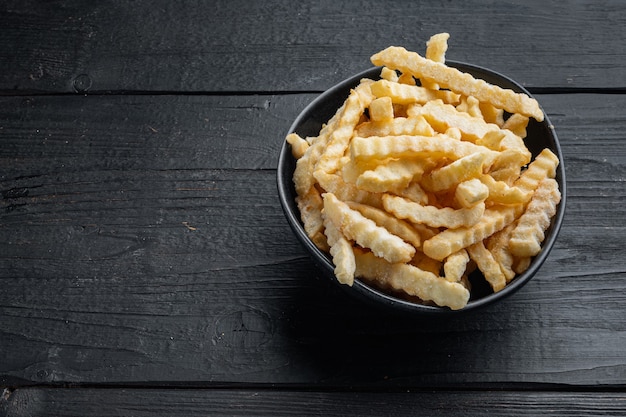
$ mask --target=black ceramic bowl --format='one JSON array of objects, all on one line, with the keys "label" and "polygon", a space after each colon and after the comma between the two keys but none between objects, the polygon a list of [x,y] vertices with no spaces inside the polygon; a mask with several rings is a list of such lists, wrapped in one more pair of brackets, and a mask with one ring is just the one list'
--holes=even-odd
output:
[{"label": "black ceramic bowl", "polygon": [[[550,226],[546,232],[542,250],[533,260],[526,272],[517,276],[501,291],[493,293],[478,270],[470,278],[472,288],[470,300],[464,308],[457,310],[423,304],[388,294],[356,278],[352,287],[338,283],[334,275],[334,267],[330,255],[319,250],[307,236],[302,225],[298,208],[295,202],[296,194],[292,178],[296,162],[291,153],[290,145],[284,142],[279,156],[277,176],[278,191],[281,204],[287,219],[296,236],[310,254],[314,262],[327,277],[345,289],[348,293],[364,300],[405,312],[427,314],[457,314],[484,306],[513,294],[529,281],[537,272],[546,259],[555,242],[564,217],[566,190],[565,175],[562,154],[554,128],[546,115],[543,122],[538,122],[533,119],[529,122],[525,142],[534,157],[546,147],[553,151],[559,157],[560,163],[555,176],[563,196]],[[349,95],[350,89],[355,87],[362,78],[379,79],[380,68],[374,67],[349,78],[327,90],[307,106],[299,115],[289,129],[289,133],[296,132],[302,137],[317,136],[323,123],[327,122]],[[459,62],[447,61],[448,65],[482,79],[492,84],[530,95],[528,91],[516,82],[505,76],[484,68]]]}]

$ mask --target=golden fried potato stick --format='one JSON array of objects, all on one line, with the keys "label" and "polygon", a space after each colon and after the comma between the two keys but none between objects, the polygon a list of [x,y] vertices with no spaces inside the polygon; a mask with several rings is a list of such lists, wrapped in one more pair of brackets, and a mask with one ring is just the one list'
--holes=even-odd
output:
[{"label": "golden fried potato stick", "polygon": [[331,193],[323,193],[324,205],[324,215],[327,216],[344,235],[347,239],[352,240],[362,247],[371,249],[375,255],[384,258],[390,262],[407,262],[412,259],[415,253],[415,248],[384,228],[379,226],[373,221],[367,218],[357,211],[352,209],[345,203],[341,201]]},{"label": "golden fried potato stick", "polygon": [[452,105],[443,103],[442,101],[429,101],[423,105],[420,111],[422,115],[435,130],[439,132],[443,132],[452,127],[459,129],[463,139],[475,143],[484,137],[488,132],[501,130],[496,124],[488,124],[483,119],[458,110]]},{"label": "golden fried potato stick", "polygon": [[413,223],[418,223],[425,224],[432,227],[444,227],[453,229],[461,227],[469,227],[479,222],[485,211],[485,207],[484,203],[480,203],[470,208],[455,209],[448,207],[440,208],[433,206],[423,206],[407,199],[389,194],[383,194],[382,199],[384,209],[401,219],[405,219]]},{"label": "golden fried potato stick", "polygon": [[430,272],[424,271],[412,265],[397,263],[390,263],[383,259],[376,257],[372,253],[355,250],[356,268],[355,275],[368,281],[374,282],[379,286],[392,288],[412,296],[416,296],[425,301],[431,301],[440,306],[446,306],[454,310],[460,309],[467,305],[470,295],[468,290],[460,283],[448,281]]},{"label": "golden fried potato stick", "polygon": [[371,91],[377,98],[387,97],[391,98],[392,102],[398,104],[412,104],[416,103],[423,104],[438,99],[446,103],[453,103],[455,104],[459,102],[459,95],[447,90],[432,90],[419,86],[392,82],[383,79],[371,83]]},{"label": "golden fried potato stick", "polygon": [[370,119],[374,122],[379,122],[386,123],[392,121],[394,118],[394,111],[392,101],[390,97],[380,97],[373,100],[369,105],[369,115]]},{"label": "golden fried potato stick", "polygon": [[541,245],[545,237],[544,233],[550,225],[551,219],[556,213],[557,206],[562,198],[556,180],[548,178],[541,181],[538,187],[534,193],[525,211],[518,220],[517,225],[513,231],[509,243],[509,247],[513,255],[520,257],[529,257],[537,255],[541,250]]},{"label": "golden fried potato stick", "polygon": [[410,52],[401,47],[391,46],[379,52],[371,57],[371,61],[374,65],[387,67],[399,70],[404,73],[409,73],[422,80],[429,80],[438,84],[443,88],[448,88],[453,91],[466,96],[473,96],[481,101],[488,102],[511,113],[518,113],[535,118],[539,122],[543,121],[544,115],[536,100],[532,99],[528,95],[519,93],[490,84],[481,79],[477,79],[467,73],[463,73],[457,69],[438,62],[431,61],[414,52]]},{"label": "golden fried potato stick", "polygon": [[487,201],[497,204],[511,205],[523,204],[529,201],[532,195],[532,191],[525,191],[518,187],[514,187],[508,186],[504,181],[496,181],[491,175],[481,175],[478,180],[488,188],[488,194]]},{"label": "golden fried potato stick", "polygon": [[[450,36],[449,33],[437,33],[429,38],[426,44],[426,50],[425,57],[431,61],[443,63],[445,62],[445,54],[448,48],[448,44],[447,42]],[[435,82],[428,80],[421,80],[421,85],[432,90],[438,90],[439,86]]]},{"label": "golden fried potato stick", "polygon": [[511,281],[517,273],[513,270],[514,258],[509,249],[509,242],[511,234],[516,224],[515,222],[510,224],[503,229],[495,233],[485,240],[485,246],[493,256],[498,263],[502,272],[504,275],[507,283]]},{"label": "golden fried potato stick", "polygon": [[478,179],[476,178],[461,182],[457,185],[454,196],[456,201],[461,207],[470,208],[485,201],[489,196],[490,192],[489,188]]},{"label": "golden fried potato stick", "polygon": [[467,263],[469,262],[470,258],[466,250],[462,249],[450,255],[445,259],[443,267],[444,269],[444,276],[446,280],[453,282],[460,282],[462,278],[466,271]]},{"label": "golden fried potato stick", "polygon": [[286,140],[291,146],[292,154],[296,160],[301,158],[309,147],[309,142],[304,139],[296,133],[291,133],[286,136]]},{"label": "golden fried potato stick", "polygon": [[324,222],[324,233],[327,237],[327,241],[330,246],[329,251],[332,257],[335,266],[334,273],[338,281],[342,284],[352,286],[354,281],[354,276],[356,267],[356,263],[353,250],[352,245],[329,218],[323,214]]},{"label": "golden fried potato stick", "polygon": [[407,187],[415,177],[420,178],[425,170],[425,161],[421,160],[392,160],[384,164],[378,165],[375,169],[365,171],[357,178],[356,183],[357,188],[372,192],[388,192],[399,193]]},{"label": "golden fried potato stick", "polygon": [[514,186],[519,187],[523,192],[534,191],[538,186],[540,182],[547,178],[555,178],[557,169],[559,162],[558,158],[550,149],[546,148],[529,164],[527,169],[521,174],[519,178],[515,181]]},{"label": "golden fried potato stick", "polygon": [[495,293],[503,289],[506,285],[506,278],[498,263],[490,252],[485,247],[482,241],[481,241],[467,247],[467,251],[470,257],[476,264],[478,268],[482,272],[485,279],[490,285]]},{"label": "golden fried potato stick", "polygon": [[345,102],[345,106],[337,125],[335,129],[331,133],[325,148],[314,167],[314,176],[316,171],[321,171],[332,174],[339,169],[339,160],[343,157],[353,135],[354,130],[364,111],[374,98],[370,91],[371,80],[362,80],[360,84],[352,90],[349,96]]},{"label": "golden fried potato stick", "polygon": [[422,178],[422,187],[427,191],[435,192],[450,189],[454,186],[464,181],[481,176],[483,171],[483,166],[487,163],[489,163],[488,159],[494,157],[493,153],[481,152],[477,152],[463,157],[449,164],[434,170]]},{"label": "golden fried potato stick", "polygon": [[494,157],[498,153],[485,147],[476,145],[470,142],[460,141],[443,134],[432,137],[424,136],[390,136],[384,137],[374,136],[366,138],[353,137],[350,147],[350,154],[356,161],[376,159],[381,160],[388,158],[417,158],[421,157],[448,158],[454,160],[475,153],[484,152],[489,157]]},{"label": "golden fried potato stick", "polygon": [[391,136],[408,135],[433,136],[435,132],[430,124],[421,116],[416,116],[412,117],[397,117],[390,121],[382,123],[370,121],[359,124],[356,130],[356,135],[361,137],[378,136]]},{"label": "golden fried potato stick", "polygon": [[434,259],[442,260],[451,254],[459,250],[481,241],[503,228],[515,220],[521,213],[523,209],[522,205],[516,206],[498,206],[485,210],[485,213],[479,222],[469,227],[461,227],[454,229],[447,229],[424,241],[423,246],[423,250],[426,255]]},{"label": "golden fried potato stick", "polygon": [[485,121],[480,108],[480,103],[474,96],[470,96],[468,97],[462,97],[460,103],[456,107],[457,110],[466,113],[471,116],[478,118],[482,121]]},{"label": "golden fried potato stick", "polygon": [[329,247],[324,232],[322,212],[323,206],[323,201],[321,195],[315,187],[312,187],[306,194],[297,196],[296,201],[306,234],[319,249],[323,251],[328,251]]},{"label": "golden fried potato stick", "polygon": [[396,71],[393,70],[386,67],[382,67],[380,75],[380,78],[383,79],[393,82],[398,82],[399,77]]},{"label": "golden fried potato stick", "polygon": [[510,131],[521,138],[525,138],[527,134],[527,130],[526,129],[530,119],[526,116],[519,114],[513,114],[503,124],[502,128]]},{"label": "golden fried potato stick", "polygon": [[420,248],[422,243],[420,234],[417,231],[411,224],[395,217],[383,210],[374,207],[359,203],[351,202],[346,202],[350,208],[359,212],[364,216],[374,221],[377,225],[386,229],[391,233],[401,238],[406,242],[411,244],[416,248]]}]

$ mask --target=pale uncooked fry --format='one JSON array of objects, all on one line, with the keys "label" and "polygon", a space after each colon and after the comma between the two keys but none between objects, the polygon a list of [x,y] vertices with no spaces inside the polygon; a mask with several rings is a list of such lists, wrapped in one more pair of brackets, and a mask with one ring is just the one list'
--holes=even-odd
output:
[{"label": "pale uncooked fry", "polygon": [[350,147],[351,156],[357,161],[362,160],[376,159],[380,160],[388,158],[413,158],[426,156],[436,158],[441,158],[443,157],[455,160],[465,156],[479,152],[485,152],[489,158],[494,156],[498,153],[485,147],[476,145],[470,142],[459,141],[442,134],[433,137],[423,136],[411,136],[407,135],[382,137],[374,136],[366,138],[357,137],[353,137]]},{"label": "pale uncooked fry", "polygon": [[529,201],[532,195],[532,191],[525,191],[518,187],[512,187],[503,181],[496,181],[491,175],[483,175],[479,177],[480,182],[488,188],[489,192],[487,200],[493,203],[509,205],[523,204]]},{"label": "pale uncooked fry", "polygon": [[462,249],[450,255],[445,259],[443,267],[444,269],[444,276],[446,280],[453,282],[460,282],[462,278],[466,271],[467,264],[470,259],[466,249]]},{"label": "pale uncooked fry", "polygon": [[423,160],[392,160],[384,164],[379,165],[374,169],[363,172],[356,180],[356,186],[360,189],[372,192],[390,192],[399,193],[408,186],[415,177],[421,177],[424,172],[425,166]]},{"label": "pale uncooked fry", "polygon": [[382,199],[384,209],[399,218],[408,220],[413,223],[421,223],[433,227],[444,227],[454,229],[464,226],[469,227],[479,222],[485,210],[485,203],[480,203],[470,208],[455,209],[448,207],[440,208],[433,206],[424,206],[403,198],[389,194],[383,194]]},{"label": "pale uncooked fry", "polygon": [[308,142],[297,134],[295,133],[291,133],[286,136],[286,140],[291,146],[292,154],[296,160],[297,159],[301,158],[309,147],[309,142]]},{"label": "pale uncooked fry", "polygon": [[[426,44],[426,50],[425,57],[430,60],[437,62],[444,63],[445,61],[445,54],[448,48],[448,44],[447,42],[450,36],[449,34],[444,32],[436,34],[430,37]],[[434,82],[427,80],[421,80],[421,85],[429,89],[438,90],[439,86]]]},{"label": "pale uncooked fry", "polygon": [[371,92],[377,97],[390,97],[393,103],[402,104],[425,103],[439,99],[446,103],[459,103],[459,95],[446,90],[432,90],[419,86],[392,82],[382,79],[371,83]]},{"label": "pale uncooked fry", "polygon": [[470,296],[469,292],[462,284],[455,282],[450,282],[430,272],[422,270],[412,265],[397,263],[393,264],[375,256],[370,252],[355,251],[356,265],[355,275],[383,287],[389,287],[419,298],[424,301],[431,301],[440,306],[446,306],[454,310],[460,309],[466,306]]},{"label": "pale uncooked fry", "polygon": [[506,278],[498,263],[490,252],[485,247],[482,241],[481,241],[467,247],[467,251],[470,257],[476,264],[482,273],[485,279],[490,285],[495,293],[503,289],[506,285]]},{"label": "pale uncooked fry", "polygon": [[401,47],[391,46],[371,57],[372,64],[379,66],[384,65],[392,69],[396,69],[406,73],[410,73],[417,78],[431,80],[439,84],[441,88],[446,88],[466,96],[473,96],[482,101],[488,102],[511,113],[519,113],[532,117],[541,122],[544,118],[543,112],[536,101],[525,94],[519,93],[490,84],[483,80],[474,78],[471,74],[464,73],[453,67],[426,59],[415,52],[410,52]]},{"label": "pale uncooked fry", "polygon": [[476,178],[461,182],[457,185],[454,196],[456,201],[461,207],[470,208],[484,201],[488,198],[490,193],[489,188]]},{"label": "pale uncooked fry", "polygon": [[557,206],[560,202],[561,196],[556,180],[549,178],[541,181],[534,193],[525,211],[518,220],[517,225],[513,231],[509,243],[509,247],[513,255],[520,257],[528,257],[537,255],[541,250],[541,245],[545,237],[545,231],[549,227],[552,217],[555,215]]},{"label": "pale uncooked fry", "polygon": [[449,189],[461,182],[481,176],[483,171],[483,166],[488,163],[488,158],[493,157],[493,153],[481,152],[477,152],[463,157],[449,164],[434,170],[422,178],[422,186],[425,190],[435,192]]},{"label": "pale uncooked fry", "polygon": [[369,115],[370,119],[374,122],[382,122],[384,123],[392,121],[394,118],[394,111],[392,102],[390,97],[380,97],[373,100],[369,105]]},{"label": "pale uncooked fry", "polygon": [[494,124],[488,124],[483,119],[458,110],[452,105],[446,104],[441,101],[429,101],[421,108],[421,114],[436,131],[443,132],[452,127],[459,129],[464,139],[475,143],[484,137],[488,132],[500,130],[498,126]]},{"label": "pale uncooked fry", "polygon": [[397,117],[390,121],[385,123],[375,122],[365,122],[359,125],[356,130],[356,135],[361,137],[378,136],[391,136],[408,135],[433,136],[435,133],[431,125],[421,116],[416,116],[407,118],[401,117]]},{"label": "pale uncooked fry", "polygon": [[296,201],[306,234],[319,249],[323,251],[328,251],[329,248],[326,237],[323,232],[324,231],[322,214],[323,202],[321,195],[315,187],[313,187],[306,193],[296,197]]},{"label": "pale uncooked fry", "polygon": [[526,116],[519,114],[513,114],[505,121],[502,127],[504,129],[506,129],[512,132],[516,135],[522,138],[526,137],[527,131],[526,129],[530,119]]},{"label": "pale uncooked fry", "polygon": [[351,202],[346,202],[350,208],[359,212],[364,216],[375,222],[377,225],[386,229],[391,233],[401,238],[406,242],[411,244],[416,248],[420,248],[422,243],[420,234],[415,229],[412,225],[407,222],[397,218],[388,213],[383,210],[374,207],[359,203]]},{"label": "pale uncooked fry", "polygon": [[545,148],[529,165],[527,169],[520,175],[520,178],[515,181],[514,185],[524,191],[534,191],[542,180],[546,178],[554,178],[556,174],[556,169],[559,163],[558,157],[549,149]]},{"label": "pale uncooked fry", "polygon": [[353,286],[356,264],[352,245],[329,218],[323,215],[324,221],[324,234],[326,235],[328,244],[330,247],[329,251],[332,257],[335,266],[334,273],[339,283]]},{"label": "pale uncooked fry", "polygon": [[495,259],[498,263],[505,277],[507,283],[511,281],[515,276],[516,274],[513,269],[514,257],[510,251],[508,245],[511,234],[516,224],[515,222],[510,224],[503,229],[495,233],[485,240],[485,246],[492,254]]},{"label": "pale uncooked fry", "polygon": [[454,229],[447,229],[427,240],[423,244],[423,250],[426,255],[438,260],[442,260],[451,254],[461,249],[481,241],[503,228],[515,220],[523,210],[522,204],[517,206],[495,207],[485,210],[485,213],[479,222],[472,226],[468,227],[461,227]]},{"label": "pale uncooked fry", "polygon": [[360,84],[352,90],[349,96],[345,102],[345,106],[336,127],[330,134],[329,139],[323,152],[319,155],[319,159],[315,165],[313,172],[320,171],[331,174],[335,172],[339,169],[339,160],[343,157],[353,135],[354,130],[364,111],[374,98],[370,91],[371,80],[362,80]]},{"label": "pale uncooked fry", "polygon": [[382,257],[391,262],[407,262],[415,255],[415,248],[384,228],[379,226],[373,221],[367,218],[355,210],[353,210],[345,203],[341,201],[331,193],[323,194],[325,215],[332,220],[334,224],[338,227],[347,239],[352,240],[362,247],[371,249],[376,256]]}]

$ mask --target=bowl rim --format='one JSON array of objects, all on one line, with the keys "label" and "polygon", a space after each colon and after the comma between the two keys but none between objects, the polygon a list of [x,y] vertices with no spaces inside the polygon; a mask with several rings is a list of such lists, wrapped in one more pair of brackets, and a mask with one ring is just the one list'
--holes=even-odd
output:
[{"label": "bowl rim", "polygon": [[[282,174],[287,168],[289,158],[293,158],[289,144],[283,140],[278,160],[277,171],[277,182],[279,201],[290,226],[299,241],[304,245],[313,261],[323,274],[333,278],[335,283],[357,297],[377,305],[385,305],[406,312],[433,315],[456,315],[481,308],[512,295],[533,278],[547,258],[552,249],[560,231],[565,214],[566,198],[566,180],[563,156],[559,140],[553,125],[544,109],[539,105],[544,114],[544,121],[538,123],[546,128],[553,143],[545,145],[552,149],[559,159],[556,176],[561,194],[561,199],[550,225],[540,253],[533,258],[529,267],[524,273],[518,275],[500,291],[496,293],[490,293],[478,299],[470,299],[465,307],[455,310],[445,307],[420,304],[399,298],[367,284],[356,278],[352,287],[341,284],[334,279],[334,266],[329,255],[318,248],[307,236],[302,224],[298,210],[292,210],[294,202],[290,203],[287,189],[293,186],[293,173],[287,178]],[[331,97],[345,90],[347,92],[363,78],[379,79],[381,67],[370,67],[343,80],[321,93],[300,112],[289,128],[287,134],[294,132],[319,106]],[[477,78],[482,78],[485,74],[509,86],[504,87],[533,96],[526,88],[511,78],[496,71],[477,65],[458,61],[446,60],[446,65],[468,72],[477,77],[476,73],[482,74]]]}]

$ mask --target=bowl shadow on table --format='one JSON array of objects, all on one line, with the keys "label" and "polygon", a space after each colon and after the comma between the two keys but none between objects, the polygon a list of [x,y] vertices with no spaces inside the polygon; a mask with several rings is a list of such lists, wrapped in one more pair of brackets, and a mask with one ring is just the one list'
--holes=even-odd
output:
[{"label": "bowl shadow on table", "polygon": [[[472,379],[490,378],[487,374],[474,376],[468,373],[493,367],[502,368],[507,355],[516,355],[516,345],[524,342],[528,328],[526,324],[538,315],[528,303],[518,302],[515,295],[501,302],[461,315],[431,316],[409,315],[378,306],[350,297],[323,276],[317,274],[308,285],[304,284],[301,290],[293,294],[288,313],[288,326],[283,330],[293,344],[290,348],[293,361],[300,361],[298,368],[306,367],[309,375],[316,375],[321,385],[331,385],[347,382],[373,388],[394,389],[409,386],[415,387],[454,386]],[[485,352],[501,352],[500,358],[495,358]],[[312,278],[304,275],[303,280]]]}]

